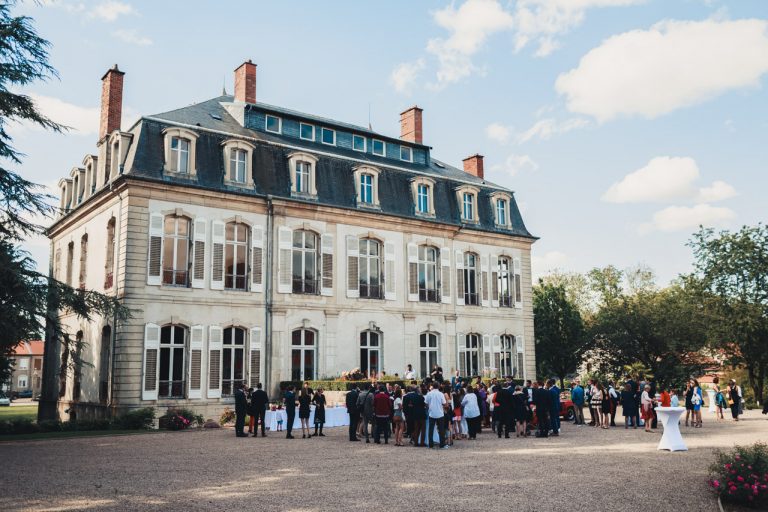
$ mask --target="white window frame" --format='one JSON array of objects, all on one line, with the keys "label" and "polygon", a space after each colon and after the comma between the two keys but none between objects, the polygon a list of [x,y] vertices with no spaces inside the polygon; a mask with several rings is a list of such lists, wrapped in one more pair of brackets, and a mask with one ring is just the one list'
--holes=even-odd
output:
[{"label": "white window frame", "polygon": [[[282,132],[282,119],[278,116],[273,115],[269,114],[265,114],[265,131],[270,133],[281,134]],[[269,129],[269,123],[270,119],[277,119],[278,127],[277,131]]]},{"label": "white window frame", "polygon": [[[482,374],[482,368],[483,364],[482,357],[483,350],[482,343],[482,335],[475,333],[464,333],[462,336],[458,349],[459,363],[457,368],[461,368],[461,359],[464,358],[464,363],[465,375],[461,376],[469,376],[471,377]],[[470,336],[476,338],[477,343],[477,347],[471,347],[471,343]],[[470,368],[472,361],[472,356],[473,352],[476,358],[476,362],[477,366]]]},{"label": "white window frame", "polygon": [[[163,216],[163,237],[161,253],[161,282],[163,286],[168,286],[186,288],[191,287],[191,281],[193,221],[190,217],[182,214],[171,213]],[[186,258],[187,264],[186,269],[176,269],[178,242],[180,240],[186,242]],[[173,273],[172,281],[176,281],[176,273],[182,271],[186,272],[186,278],[183,284],[172,283],[165,283],[165,274],[168,269]],[[165,260],[165,248],[169,242],[173,244],[172,255],[173,260],[170,264],[171,268],[166,268],[167,263]],[[187,235],[178,235],[178,227],[180,219],[187,222]],[[174,218],[174,233],[166,233],[166,221],[170,218]]]},{"label": "white window frame", "polygon": [[[292,195],[302,197],[317,197],[316,182],[316,169],[318,158],[306,152],[295,152],[288,155],[290,177],[291,181],[291,191]],[[300,192],[297,188],[297,184],[296,175],[298,162],[305,162],[309,164],[310,178],[308,185],[308,192]]]},{"label": "white window frame", "polygon": [[[291,258],[293,259],[297,253],[300,255],[301,269],[292,263],[291,286],[292,293],[308,295],[320,295],[321,291],[321,267],[322,263],[321,258],[321,235],[314,231],[307,229],[297,229],[292,232],[291,247]],[[306,273],[306,263],[308,255],[314,263],[314,270],[312,273],[312,280],[314,283],[314,290],[308,290],[308,286],[305,279]],[[301,277],[301,289],[297,291],[294,287],[295,283],[294,275],[298,273]],[[307,236],[313,236],[315,240],[315,245],[314,249],[306,247]],[[301,234],[301,246],[297,247],[294,245],[296,236]]]},{"label": "white window frame", "polygon": [[[289,370],[292,380],[298,380],[302,381],[309,380],[314,380],[318,374],[318,352],[319,334],[317,330],[304,327],[298,327],[290,331],[289,344]],[[304,355],[307,351],[313,352],[313,376],[305,374]],[[300,350],[300,358],[299,379],[293,379],[293,363],[292,359],[294,350]],[[306,338],[306,332],[313,332],[313,345],[307,345],[305,340]],[[296,345],[293,344],[293,335],[295,331],[300,331],[300,344]]]},{"label": "white window frame", "polygon": [[[187,129],[176,127],[169,127],[162,131],[164,138],[164,156],[165,158],[164,171],[178,175],[191,177],[196,176],[197,169],[196,166],[196,142],[198,135],[194,132]],[[174,137],[178,138],[187,139],[189,142],[188,166],[186,174],[178,171],[178,162],[174,163],[171,148],[171,142]]]},{"label": "white window frame", "polygon": [[[513,259],[508,256],[499,256],[496,263],[497,268],[498,282],[497,286],[498,296],[497,298],[499,307],[515,308],[515,280]],[[506,279],[507,287],[507,297],[504,296],[504,288],[502,285]],[[507,261],[507,269],[503,268],[502,261]]]},{"label": "white window frame", "polygon": [[[480,265],[480,256],[476,253],[468,251],[463,254],[464,261],[462,275],[464,282],[464,305],[481,306]],[[472,260],[472,266],[469,265]],[[472,284],[472,290],[469,289]],[[472,303],[470,299],[475,300]]]},{"label": "white window frame", "polygon": [[[356,192],[356,200],[358,205],[369,207],[380,207],[378,181],[380,170],[374,167],[364,165],[366,166],[359,166],[354,168],[354,172],[353,174]],[[372,193],[371,202],[363,201],[361,188],[362,178],[363,175],[372,175]]]},{"label": "white window frame", "polygon": [[[462,222],[475,224],[479,222],[478,202],[477,200],[479,193],[479,189],[468,185],[464,185],[456,189],[456,196],[460,211],[460,215]],[[472,218],[467,218],[465,206],[465,195],[469,196],[471,202]]]},{"label": "white window frame", "polygon": [[[363,153],[367,152],[367,139],[365,136],[354,134],[352,134],[352,148],[354,151],[363,152]],[[362,139],[363,143],[363,148],[358,150],[355,146],[355,140],[357,139]]]},{"label": "white window frame", "polygon": [[[501,192],[495,192],[491,194],[490,198],[493,211],[494,222],[497,227],[507,228],[511,226],[511,197],[509,194]],[[505,201],[505,215],[504,222],[499,222],[498,213],[499,215],[499,201]]]},{"label": "white window frame", "polygon": [[[413,162],[413,150],[414,149],[409,146],[404,145],[400,145],[399,153],[399,157],[400,161]],[[407,159],[403,157],[403,151],[407,149],[409,157]]]},{"label": "white window frame", "polygon": [[25,357],[19,359],[19,369],[22,370],[27,370],[29,367],[29,359]]},{"label": "white window frame", "polygon": [[[336,145],[336,130],[324,127],[321,127],[320,140],[322,144],[334,146]],[[326,142],[324,139],[324,134],[326,131],[331,132],[333,135],[333,142]]]},{"label": "white window frame", "polygon": [[[222,397],[227,397],[234,396],[235,387],[235,383],[239,381],[245,381],[247,377],[246,366],[247,368],[247,357],[248,351],[246,350],[248,329],[238,326],[230,326],[223,329],[222,334],[221,363],[221,372],[220,376],[221,380]],[[238,379],[235,378],[235,367],[234,363],[236,350],[241,352],[242,366],[242,376]],[[225,359],[224,354],[228,349],[230,352],[230,370],[229,375],[225,374],[225,370],[224,363]],[[235,331],[241,331],[243,340],[242,344],[235,344]],[[225,393],[226,389],[225,381],[229,381],[229,393]],[[227,343],[227,330],[230,330],[230,334],[229,343]]]},{"label": "white window frame", "polygon": [[[241,187],[253,187],[252,170],[252,156],[255,146],[243,140],[229,139],[222,143],[222,148],[225,168],[224,181],[226,185]],[[232,151],[243,151],[245,154],[245,162],[244,181],[239,181],[234,178],[234,171],[232,167]]]},{"label": "white window frame", "polygon": [[[244,222],[235,220],[226,222],[224,228],[225,232],[224,239],[223,271],[224,281],[224,289],[232,291],[248,291],[250,278],[250,265],[249,260],[250,256],[251,244],[250,236],[251,236],[252,227]],[[245,275],[238,275],[236,270],[237,266],[237,251],[238,247],[244,247],[244,255]],[[232,248],[234,264],[232,274],[228,274],[226,263],[226,254],[230,247]],[[226,234],[229,223],[234,225],[234,236],[232,240],[228,239]],[[237,241],[237,235],[240,230],[243,230],[245,234],[245,241]],[[238,277],[244,279],[244,287],[238,288],[236,285]],[[226,284],[229,276],[232,280],[232,286],[228,288]]]},{"label": "white window frame", "polygon": [[[378,375],[383,369],[383,360],[382,333],[377,330],[369,330],[361,331],[359,342],[360,370],[368,373],[365,374],[370,378]],[[371,369],[371,353],[375,353],[377,357],[378,365],[376,369],[376,374],[372,376],[370,373]],[[376,344],[375,346],[371,344],[371,337],[376,336]],[[366,354],[366,362],[362,358],[364,349]],[[362,340],[364,336],[366,340]]]},{"label": "white window frame", "polygon": [[[187,375],[186,371],[187,365],[189,337],[189,328],[184,325],[171,323],[161,326],[159,331],[160,333],[157,360],[157,386],[158,398],[167,399],[181,399],[186,398],[187,386]],[[173,395],[173,384],[174,380],[167,380],[164,382],[169,382],[168,395],[160,396],[160,390],[162,359],[163,348],[169,348],[170,359],[168,364],[169,372],[168,376],[171,377],[173,369],[173,361],[175,357],[175,348],[182,348],[182,364],[181,395]],[[176,328],[181,328],[184,338],[183,343],[179,344],[174,343]],[[162,343],[162,330],[166,328],[170,328],[170,343]]]},{"label": "white window frame", "polygon": [[[412,178],[411,183],[412,195],[414,203],[414,211],[416,215],[428,217],[435,217],[434,200],[434,190],[435,182],[433,179],[425,177]],[[428,204],[429,212],[423,212],[419,211],[419,197],[418,190],[420,185],[424,185],[428,187]]]},{"label": "white window frame", "polygon": [[[441,303],[440,283],[441,275],[441,254],[439,248],[428,244],[422,244],[418,246],[418,259],[417,282],[419,289],[419,302],[436,303]],[[434,279],[435,285],[434,290],[429,289],[426,285],[429,266],[434,267]],[[431,262],[427,257],[429,249],[434,251],[435,259]],[[425,286],[422,290],[421,283],[421,279],[422,273],[425,277]],[[429,300],[429,293],[434,291],[435,295],[434,300]],[[422,249],[424,249],[424,255],[422,258]]]},{"label": "white window frame", "polygon": [[29,383],[28,377],[26,374],[22,374],[18,376],[17,385],[18,383],[18,388],[22,389],[23,388],[27,388]]},{"label": "white window frame", "polygon": [[[382,272],[384,261],[384,244],[379,240],[374,238],[366,237],[359,239],[358,243],[359,247],[358,258],[358,282],[359,298],[380,299],[384,299],[384,283],[382,279]],[[371,293],[371,267],[374,262],[378,268],[377,276],[379,294]],[[378,255],[370,255],[370,247],[373,245],[377,246],[378,251]],[[363,285],[367,287],[368,293],[363,295],[362,288]],[[363,268],[367,277],[367,281],[363,284]],[[362,250],[364,246],[366,250]]]},{"label": "white window frame", "polygon": [[[315,126],[311,124],[307,123],[300,122],[299,131],[299,138],[303,140],[314,141],[315,141]],[[311,137],[309,138],[305,137],[302,135],[302,131],[303,127],[307,127],[311,128]]]},{"label": "white window frame", "polygon": [[[440,366],[440,336],[438,333],[430,331],[426,331],[419,334],[419,366],[420,378],[425,378],[430,376],[432,367],[430,360],[430,354],[435,353],[435,360],[434,364]],[[435,347],[429,347],[430,336],[433,336],[435,340]],[[425,355],[426,363],[426,368],[422,367],[422,355]],[[422,337],[425,337],[425,345],[422,347]]]},{"label": "white window frame", "polygon": [[[372,153],[373,155],[385,157],[386,155],[386,143],[383,141],[379,139],[372,139],[371,143],[372,149]],[[382,148],[381,152],[377,152],[376,149],[376,143],[380,143],[382,147]]]}]

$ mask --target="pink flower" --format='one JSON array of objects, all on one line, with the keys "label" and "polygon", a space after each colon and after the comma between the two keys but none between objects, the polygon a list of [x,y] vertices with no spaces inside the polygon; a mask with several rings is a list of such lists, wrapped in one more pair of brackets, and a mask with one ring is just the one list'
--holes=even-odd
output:
[{"label": "pink flower", "polygon": [[740,456],[738,455],[736,455],[735,458],[735,460],[740,460]]},{"label": "pink flower", "polygon": [[740,482],[744,482],[744,478],[743,477],[739,475],[738,477],[737,475],[737,480]]},{"label": "pink flower", "polygon": [[712,480],[711,483],[712,486],[717,489],[720,485],[720,482],[717,480]]},{"label": "pink flower", "polygon": [[728,463],[724,465],[725,470],[726,469],[729,469],[730,470],[732,466],[730,463]]}]

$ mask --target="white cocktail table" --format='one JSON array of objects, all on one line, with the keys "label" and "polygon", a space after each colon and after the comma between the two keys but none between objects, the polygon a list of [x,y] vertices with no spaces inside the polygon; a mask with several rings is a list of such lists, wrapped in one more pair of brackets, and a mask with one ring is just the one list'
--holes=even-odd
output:
[{"label": "white cocktail table", "polygon": [[682,414],[686,409],[683,407],[655,407],[658,419],[663,424],[663,434],[657,449],[659,450],[680,451],[687,451],[687,447],[684,442],[679,429],[679,420]]}]

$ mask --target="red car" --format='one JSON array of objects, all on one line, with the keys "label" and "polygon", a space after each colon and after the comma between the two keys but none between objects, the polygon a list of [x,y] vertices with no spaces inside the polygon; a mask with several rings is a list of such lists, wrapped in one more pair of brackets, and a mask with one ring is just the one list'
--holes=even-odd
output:
[{"label": "red car", "polygon": [[[562,420],[569,421],[574,421],[575,415],[575,407],[568,393],[564,394],[561,394],[560,403],[560,416]],[[537,418],[535,410],[535,405],[532,406],[533,412],[533,418],[528,424],[529,429],[534,429],[537,425]]]}]

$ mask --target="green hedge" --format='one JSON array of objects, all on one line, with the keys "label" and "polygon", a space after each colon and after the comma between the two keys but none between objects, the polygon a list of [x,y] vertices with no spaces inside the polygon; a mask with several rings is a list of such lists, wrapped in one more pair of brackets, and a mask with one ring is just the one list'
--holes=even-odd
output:
[{"label": "green hedge", "polygon": [[111,421],[106,419],[94,420],[85,420],[61,422],[57,420],[46,420],[38,423],[30,419],[17,419],[6,421],[0,421],[0,435],[10,435],[68,431],[88,431],[117,429],[118,430],[142,430],[151,428],[155,417],[155,412],[153,408],[145,408],[131,411]]}]

